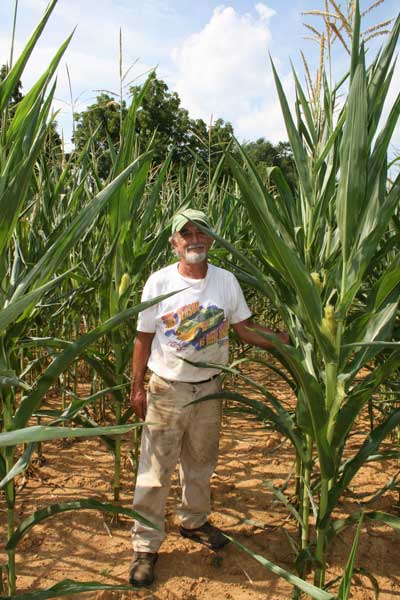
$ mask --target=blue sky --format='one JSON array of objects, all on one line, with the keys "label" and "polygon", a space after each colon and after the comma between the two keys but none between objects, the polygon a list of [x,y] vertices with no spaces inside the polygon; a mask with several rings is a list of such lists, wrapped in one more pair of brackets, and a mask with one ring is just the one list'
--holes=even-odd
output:
[{"label": "blue sky", "polygon": [[[124,94],[127,100],[129,84],[143,81],[143,73],[154,67],[171,89],[179,93],[183,106],[188,109],[192,117],[202,117],[206,122],[219,117],[231,121],[240,141],[265,137],[275,143],[286,137],[269,65],[268,52],[272,55],[289,97],[293,98],[290,58],[294,63],[302,80],[304,71],[300,59],[300,48],[307,55],[312,71],[318,61],[318,47],[313,41],[303,39],[307,32],[302,24],[305,20],[321,30],[321,18],[314,16],[302,16],[302,11],[323,8],[323,0],[270,0],[263,2],[244,0],[234,0],[222,3],[211,0],[191,1],[177,0],[59,0],[22,79],[25,92],[44,69],[60,45],[77,25],[75,33],[59,70],[56,108],[60,110],[57,120],[68,142],[72,129],[71,103],[66,72],[66,64],[71,77],[74,110],[80,111],[93,101],[101,89],[119,93],[119,30],[122,29],[123,58],[124,72],[132,66],[123,83]],[[19,0],[16,39],[17,54],[23,46],[47,5],[47,0]],[[0,0],[0,62],[8,62],[14,0]],[[386,0],[365,18],[364,28],[397,15],[398,0]],[[334,79],[346,70],[349,58],[338,45],[334,57]],[[398,67],[389,98],[394,100],[399,88],[400,75]],[[374,0],[361,1],[361,9],[367,8]],[[399,128],[395,137],[395,144],[400,146]],[[384,38],[371,43],[376,47]]]}]

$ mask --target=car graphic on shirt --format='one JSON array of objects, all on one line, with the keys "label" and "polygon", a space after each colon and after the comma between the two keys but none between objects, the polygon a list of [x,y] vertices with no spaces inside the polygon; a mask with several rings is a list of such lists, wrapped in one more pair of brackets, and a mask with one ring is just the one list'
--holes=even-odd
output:
[{"label": "car graphic on shirt", "polygon": [[189,343],[194,341],[204,334],[216,328],[219,324],[223,322],[225,317],[223,309],[216,307],[202,307],[192,316],[182,320],[176,329],[175,332],[176,337],[181,341]]}]

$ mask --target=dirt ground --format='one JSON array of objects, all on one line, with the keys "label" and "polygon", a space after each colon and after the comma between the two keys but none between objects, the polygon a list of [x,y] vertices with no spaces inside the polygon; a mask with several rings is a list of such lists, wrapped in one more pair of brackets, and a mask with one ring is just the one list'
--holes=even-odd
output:
[{"label": "dirt ground", "polygon": [[[276,486],[282,484],[294,469],[294,454],[289,443],[274,431],[264,429],[250,418],[235,414],[224,417],[219,464],[212,479],[213,523],[262,556],[288,570],[293,571],[293,552],[288,534],[295,535],[295,525],[283,505],[276,503],[272,494],[263,483],[268,479]],[[168,535],[160,550],[155,583],[147,590],[127,592],[106,591],[77,594],[71,598],[86,600],[127,600],[131,598],[154,600],[257,600],[289,600],[292,587],[233,544],[216,553],[179,536],[174,509],[179,501],[179,481],[175,474],[168,503],[166,519]],[[55,516],[34,527],[19,543],[17,556],[18,592],[46,588],[65,578],[84,581],[125,584],[131,555],[130,538],[131,521],[124,515],[116,521],[98,511],[75,511]],[[39,468],[34,468],[26,478],[18,477],[17,517],[20,521],[35,510],[60,501],[88,498],[111,502],[112,457],[99,439],[46,443],[43,448],[44,464]],[[364,524],[356,564],[374,577],[380,585],[380,600],[400,599],[399,533],[379,524]],[[371,494],[389,480],[399,467],[398,460],[381,463],[371,463],[358,475],[342,505],[344,515],[360,509],[359,496],[366,493]],[[340,575],[346,562],[354,534],[353,527],[336,538],[329,552],[328,580]],[[133,494],[133,471],[128,455],[131,435],[124,440],[121,491],[121,504],[130,508]],[[375,599],[372,581],[366,574],[359,574],[352,588],[351,598],[362,600]],[[368,508],[398,514],[398,492],[388,492]],[[292,401],[286,387],[273,375],[269,375],[269,388],[286,402]],[[355,448],[367,433],[367,420],[360,422],[357,434],[351,439]],[[3,502],[0,506],[0,523],[5,524],[5,507]],[[2,526],[0,547],[4,547],[5,527]],[[6,562],[2,553],[0,563]]]}]

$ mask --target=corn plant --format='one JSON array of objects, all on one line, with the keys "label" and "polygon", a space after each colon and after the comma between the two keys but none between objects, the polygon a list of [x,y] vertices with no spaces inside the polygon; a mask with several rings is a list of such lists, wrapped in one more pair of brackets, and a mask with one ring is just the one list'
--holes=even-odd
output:
[{"label": "corn plant", "polygon": [[[270,420],[293,443],[297,458],[297,492],[299,503],[296,512],[300,534],[296,564],[300,577],[305,578],[310,568],[314,569],[314,587],[322,590],[325,585],[326,558],[330,543],[339,526],[334,517],[334,512],[347,487],[366,461],[383,460],[388,454],[378,451],[380,444],[400,423],[400,411],[396,406],[369,435],[355,454],[349,457],[346,443],[358,416],[380,384],[400,367],[399,343],[392,339],[400,289],[400,260],[389,225],[399,207],[400,174],[392,182],[388,177],[388,148],[400,111],[400,95],[396,100],[385,123],[380,122],[383,106],[394,71],[392,60],[400,30],[399,16],[385,46],[367,68],[364,44],[360,40],[360,13],[357,1],[355,5],[350,69],[346,80],[331,89],[326,76],[322,73],[322,101],[318,111],[312,110],[296,74],[296,119],[292,116],[280,81],[273,65],[275,81],[298,174],[298,192],[293,195],[278,167],[269,172],[275,191],[272,195],[244,150],[240,149],[244,166],[229,153],[226,158],[240,191],[239,202],[246,207],[257,241],[257,248],[244,254],[221,237],[214,235],[238,263],[245,280],[267,296],[276,308],[293,341],[293,347],[284,346],[272,336],[276,353],[289,374],[290,383],[297,393],[296,414],[290,415],[280,401],[261,386],[256,387],[265,395],[266,405],[251,401],[235,393],[224,393],[220,396],[250,404],[252,412]],[[379,519],[399,529],[400,519],[383,513],[365,512],[364,518]],[[338,111],[338,96],[347,84],[347,96]],[[316,512],[316,525],[311,527],[312,506]],[[386,354],[384,362],[374,360],[383,350]],[[359,515],[351,515],[345,524],[359,520]],[[360,378],[360,371],[369,366],[369,374]],[[342,584],[341,595],[348,594],[348,585]],[[316,597],[325,597],[314,591],[306,592]],[[297,586],[306,591],[303,585],[289,578]],[[400,456],[394,451],[389,456]]]},{"label": "corn plant", "polygon": [[[0,299],[0,487],[4,492],[7,508],[7,567],[9,594],[15,594],[15,549],[18,542],[32,526],[46,518],[63,511],[90,508],[113,513],[124,512],[135,518],[142,518],[134,512],[88,499],[40,509],[16,527],[14,511],[15,499],[14,477],[29,465],[33,444],[50,439],[124,433],[132,429],[136,424],[81,428],[59,427],[60,419],[56,419],[44,426],[30,426],[30,419],[40,407],[49,388],[88,347],[125,322],[133,319],[149,303],[120,306],[105,320],[73,341],[65,340],[59,345],[56,340],[47,340],[47,347],[53,345],[60,350],[31,385],[24,381],[21,365],[21,351],[27,346],[27,338],[46,309],[45,302],[49,293],[72,278],[78,279],[74,262],[69,260],[74,254],[75,246],[88,234],[121,187],[130,179],[130,189],[143,181],[143,165],[148,169],[149,152],[126,162],[113,179],[96,194],[90,193],[90,185],[85,188],[86,180],[70,174],[72,163],[63,167],[56,185],[43,190],[38,177],[47,135],[52,123],[50,109],[55,87],[50,82],[70,39],[63,44],[43,75],[12,112],[8,110],[8,101],[33,49],[56,3],[52,1],[23,52],[0,86],[1,133],[0,138],[0,265],[1,280]],[[35,237],[32,230],[39,218],[47,220],[56,206],[64,212],[53,233],[50,225],[44,227],[42,237]],[[54,592],[55,596],[63,590],[79,591],[79,584],[64,581]],[[68,410],[61,420],[71,420],[83,404],[78,402]],[[18,459],[16,449],[21,444],[28,444],[26,451]],[[41,347],[41,340],[29,340],[32,347]],[[82,585],[82,591],[95,588],[95,584]],[[83,403],[90,403],[95,398],[88,398]],[[112,387],[100,393],[116,390]]]}]

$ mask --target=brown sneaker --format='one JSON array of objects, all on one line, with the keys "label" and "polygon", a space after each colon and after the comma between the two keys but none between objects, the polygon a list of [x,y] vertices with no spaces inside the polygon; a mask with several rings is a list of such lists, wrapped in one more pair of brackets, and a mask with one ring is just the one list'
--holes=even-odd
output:
[{"label": "brown sneaker", "polygon": [[154,566],[158,558],[158,553],[140,552],[135,550],[129,569],[129,584],[135,587],[149,586],[154,580]]},{"label": "brown sneaker", "polygon": [[188,538],[198,543],[200,543],[208,547],[213,550],[217,550],[225,546],[230,541],[221,530],[207,522],[200,527],[195,529],[187,529],[182,526],[179,528],[181,536]]}]

